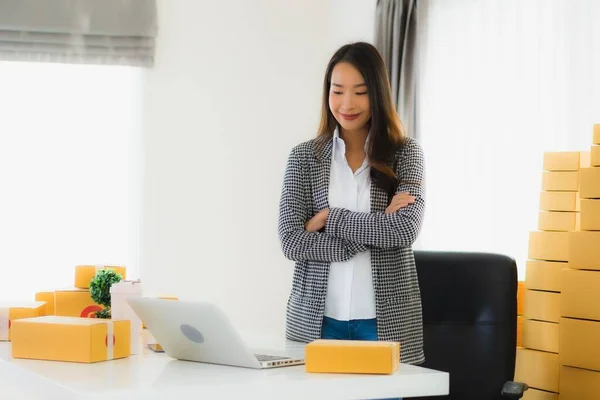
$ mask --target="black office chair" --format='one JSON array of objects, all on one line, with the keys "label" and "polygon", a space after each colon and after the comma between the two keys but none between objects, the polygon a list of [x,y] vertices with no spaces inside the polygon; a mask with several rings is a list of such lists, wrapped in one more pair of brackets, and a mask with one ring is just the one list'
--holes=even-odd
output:
[{"label": "black office chair", "polygon": [[526,384],[513,382],[516,356],[517,284],[517,269],[515,261],[511,258],[498,254],[414,251],[423,305],[425,367],[448,372],[450,376],[450,396],[427,397],[421,399],[492,400],[520,399],[527,388]]}]

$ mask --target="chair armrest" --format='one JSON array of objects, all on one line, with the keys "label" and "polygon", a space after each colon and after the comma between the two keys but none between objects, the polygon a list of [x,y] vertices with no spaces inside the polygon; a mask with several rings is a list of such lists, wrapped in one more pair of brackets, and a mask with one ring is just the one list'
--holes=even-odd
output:
[{"label": "chair armrest", "polygon": [[504,385],[501,392],[502,396],[511,399],[521,399],[525,391],[529,388],[527,384],[519,382],[508,381]]}]

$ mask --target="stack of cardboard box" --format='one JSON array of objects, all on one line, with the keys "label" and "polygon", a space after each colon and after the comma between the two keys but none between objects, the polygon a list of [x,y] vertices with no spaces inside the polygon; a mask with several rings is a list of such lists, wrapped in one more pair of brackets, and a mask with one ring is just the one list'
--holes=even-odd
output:
[{"label": "stack of cardboard box", "polygon": [[600,124],[594,126],[594,144],[591,149],[591,166],[580,170],[580,218],[581,230],[569,234],[568,268],[561,271],[562,287],[560,302],[561,306],[560,335],[560,400],[588,400],[600,398]]},{"label": "stack of cardboard box", "polygon": [[529,258],[526,269],[523,330],[522,335],[522,347],[517,348],[517,360],[515,374],[515,380],[525,382],[532,388],[527,392],[526,399],[553,400],[558,399],[559,385],[559,334],[561,287],[561,272],[568,264],[570,234],[580,228],[579,191],[580,169],[589,166],[590,156],[589,152],[550,152],[544,154],[542,186],[538,219],[538,230],[529,233]]}]

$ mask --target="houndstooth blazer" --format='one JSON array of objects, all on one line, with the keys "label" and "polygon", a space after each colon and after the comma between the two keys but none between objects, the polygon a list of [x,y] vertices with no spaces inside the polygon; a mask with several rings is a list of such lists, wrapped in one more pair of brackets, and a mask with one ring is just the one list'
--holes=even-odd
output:
[{"label": "houndstooth blazer", "polygon": [[376,305],[378,340],[400,342],[402,363],[419,364],[424,363],[421,299],[413,252],[411,247],[421,229],[425,203],[423,185],[406,184],[401,181],[424,182],[424,165],[422,149],[414,139],[410,139],[396,152],[395,159],[389,166],[393,168],[401,182],[395,193],[409,192],[416,198],[415,202],[393,214],[385,214],[384,210],[388,205],[388,195],[375,184],[371,185],[371,213],[352,212],[338,208],[330,208],[324,232],[307,232],[304,228],[304,223],[321,210],[329,207],[328,202],[332,145],[331,138],[320,152],[316,150],[317,138],[294,147],[289,156],[285,171],[280,201],[278,231],[284,256],[295,262],[292,287],[287,305],[286,326],[286,337],[291,340],[309,342],[320,338],[330,263],[349,260],[358,252],[370,249]]}]

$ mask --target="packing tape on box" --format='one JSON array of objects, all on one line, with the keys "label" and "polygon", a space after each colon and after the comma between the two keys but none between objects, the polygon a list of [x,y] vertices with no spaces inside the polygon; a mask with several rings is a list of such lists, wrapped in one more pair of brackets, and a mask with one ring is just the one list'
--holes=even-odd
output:
[{"label": "packing tape on box", "polygon": [[9,331],[9,307],[0,307],[0,341],[7,341],[9,336],[8,337]]}]

